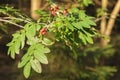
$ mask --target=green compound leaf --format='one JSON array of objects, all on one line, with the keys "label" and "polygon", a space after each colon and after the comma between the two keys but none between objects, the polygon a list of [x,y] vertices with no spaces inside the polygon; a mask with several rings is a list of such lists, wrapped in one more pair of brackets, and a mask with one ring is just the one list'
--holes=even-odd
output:
[{"label": "green compound leaf", "polygon": [[[26,65],[26,64],[29,60],[30,62],[31,56],[27,56],[26,58],[22,59],[22,61],[18,63],[18,68],[21,68]],[[24,56],[23,55],[23,57],[24,57]]]},{"label": "green compound leaf", "polygon": [[80,19],[84,19],[86,16],[85,11],[81,10],[79,12],[79,17]]},{"label": "green compound leaf", "polygon": [[77,28],[77,29],[81,29],[82,27],[82,26],[81,22],[74,22],[71,24]]},{"label": "green compound leaf", "polygon": [[31,37],[31,38],[27,40],[27,44],[29,45],[33,45],[37,43],[39,40],[37,37]]},{"label": "green compound leaf", "polygon": [[82,27],[88,28],[92,28],[91,27],[90,25],[85,22],[87,21],[81,21],[81,23],[80,23]]},{"label": "green compound leaf", "polygon": [[27,58],[29,55],[30,57],[30,55],[26,53],[26,55],[25,53],[21,60],[23,60]]},{"label": "green compound leaf", "polygon": [[10,55],[12,59],[13,58],[14,59],[15,58],[15,54],[19,54],[21,48],[23,48],[25,43],[25,31],[23,30],[18,31],[20,32],[15,33],[12,35],[13,37],[12,41],[6,45],[9,47],[8,51],[8,55]]},{"label": "green compound leaf", "polygon": [[20,35],[20,33],[18,32],[12,35],[14,39],[15,38],[18,38]]},{"label": "green compound leaf", "polygon": [[13,46],[11,46],[10,53],[11,58],[14,59],[15,59],[15,47]]},{"label": "green compound leaf", "polygon": [[33,54],[36,47],[36,45],[31,45],[28,49],[27,53],[26,54],[32,55]]},{"label": "green compound leaf", "polygon": [[86,37],[86,40],[89,42],[87,43],[93,44],[93,40],[92,37]]},{"label": "green compound leaf", "polygon": [[86,34],[85,36],[82,32],[79,32],[79,37],[83,43],[84,44],[85,44],[86,46],[87,42],[85,38]]},{"label": "green compound leaf", "polygon": [[37,44],[36,47],[36,51],[38,51],[40,53],[49,53],[50,51],[50,49],[41,44]]},{"label": "green compound leaf", "polygon": [[26,36],[28,39],[28,40],[32,40],[30,39],[33,38],[35,36],[36,32],[36,26],[33,22],[32,24],[28,25],[25,26]]},{"label": "green compound leaf", "polygon": [[53,45],[51,44],[55,43],[50,40],[46,38],[44,38],[42,42],[43,44],[48,45]]},{"label": "green compound leaf", "polygon": [[26,79],[27,78],[30,76],[31,69],[31,65],[29,61],[25,66],[23,72],[23,73]]},{"label": "green compound leaf", "polygon": [[95,22],[91,20],[86,20],[85,18],[85,22],[90,25],[95,26],[96,26],[96,23]]},{"label": "green compound leaf", "polygon": [[42,50],[44,50],[44,53],[49,53],[50,51],[50,49],[46,47]]},{"label": "green compound leaf", "polygon": [[93,1],[91,0],[83,0],[83,4],[86,6],[90,5],[88,4],[93,4]]},{"label": "green compound leaf", "polygon": [[38,73],[41,73],[42,71],[41,65],[39,61],[35,59],[33,60],[32,58],[30,61],[32,69]]},{"label": "green compound leaf", "polygon": [[38,60],[40,60],[38,61],[44,64],[48,64],[48,61],[46,55],[44,53],[40,53],[36,51],[34,54],[35,58]]},{"label": "green compound leaf", "polygon": [[73,31],[74,31],[74,29],[73,25],[69,22],[66,23],[69,29]]},{"label": "green compound leaf", "polygon": [[21,44],[21,48],[22,50],[25,44],[25,32],[23,32],[20,37]]},{"label": "green compound leaf", "polygon": [[18,54],[19,54],[20,46],[20,44],[21,42],[19,38],[18,39],[15,43],[14,46],[15,44],[15,53]]},{"label": "green compound leaf", "polygon": [[[8,55],[10,55],[12,59],[15,59],[15,46],[13,44],[9,46],[8,51]],[[9,42],[8,46],[10,44]]]},{"label": "green compound leaf", "polygon": [[41,27],[41,25],[39,24],[34,25],[36,26],[36,31],[39,31]]}]

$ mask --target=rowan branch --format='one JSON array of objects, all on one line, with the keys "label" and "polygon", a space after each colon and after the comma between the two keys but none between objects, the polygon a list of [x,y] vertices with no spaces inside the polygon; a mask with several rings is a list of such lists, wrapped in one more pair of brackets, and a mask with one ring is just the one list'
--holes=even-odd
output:
[{"label": "rowan branch", "polygon": [[3,22],[9,23],[16,26],[20,28],[25,28],[23,26],[19,25],[8,20],[5,20],[0,18],[0,21]]},{"label": "rowan branch", "polygon": [[16,20],[21,21],[27,23],[32,23],[29,21],[21,18],[9,17],[0,17],[1,19],[8,20]]}]

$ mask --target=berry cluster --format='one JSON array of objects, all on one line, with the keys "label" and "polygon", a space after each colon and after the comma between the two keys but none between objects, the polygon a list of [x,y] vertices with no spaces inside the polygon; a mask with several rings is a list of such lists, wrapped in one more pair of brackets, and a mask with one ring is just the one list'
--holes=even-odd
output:
[{"label": "berry cluster", "polygon": [[56,16],[57,14],[57,10],[60,8],[57,6],[53,7],[50,8],[51,12],[51,15]]},{"label": "berry cluster", "polygon": [[47,28],[45,27],[41,29],[39,33],[43,35],[45,35],[47,32]]},{"label": "berry cluster", "polygon": [[61,13],[65,15],[69,14],[68,13],[68,9],[61,10],[60,11],[58,6],[57,6],[52,7],[50,8],[51,12],[51,15],[55,17],[57,15]]},{"label": "berry cluster", "polygon": [[[60,14],[61,13],[63,15],[67,15],[68,13],[68,9],[60,10],[59,11],[59,7],[57,5],[55,6],[50,8],[51,12],[51,15],[55,17],[55,16]],[[39,34],[44,35],[47,33],[47,27],[43,27],[45,28],[40,29]]]}]

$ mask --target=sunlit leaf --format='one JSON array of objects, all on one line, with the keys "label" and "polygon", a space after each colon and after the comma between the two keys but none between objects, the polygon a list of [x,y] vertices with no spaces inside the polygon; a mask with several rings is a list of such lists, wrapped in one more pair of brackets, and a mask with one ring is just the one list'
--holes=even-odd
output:
[{"label": "sunlit leaf", "polygon": [[20,38],[21,44],[21,50],[24,46],[25,44],[25,33],[22,33]]},{"label": "sunlit leaf", "polygon": [[15,43],[11,42],[7,44],[7,46],[11,46]]},{"label": "sunlit leaf", "polygon": [[86,23],[93,26],[96,26],[96,23],[91,20],[85,20]]},{"label": "sunlit leaf", "polygon": [[15,45],[11,46],[10,53],[11,58],[13,58],[14,60],[15,56],[15,46],[13,46]]},{"label": "sunlit leaf", "polygon": [[41,25],[40,24],[36,24],[36,30],[39,31],[41,27]]},{"label": "sunlit leaf", "polygon": [[26,35],[28,39],[30,39],[35,36],[36,32],[36,28],[35,24],[32,24],[25,28],[26,30]]},{"label": "sunlit leaf", "polygon": [[15,44],[15,53],[18,54],[19,54],[20,44],[20,39],[19,39],[15,42],[14,46]]},{"label": "sunlit leaf", "polygon": [[80,33],[79,36],[79,37],[86,46],[87,43],[85,37],[85,35],[84,34],[80,32],[78,33]]},{"label": "sunlit leaf", "polygon": [[23,73],[26,79],[27,78],[30,76],[31,69],[31,65],[29,61],[25,66],[23,72]]},{"label": "sunlit leaf", "polygon": [[11,35],[15,38],[18,38],[20,36],[19,32],[16,33]]},{"label": "sunlit leaf", "polygon": [[31,55],[33,53],[36,46],[37,45],[31,45],[28,49],[27,54]]},{"label": "sunlit leaf", "polygon": [[52,41],[46,38],[44,38],[42,42],[43,44],[48,45],[52,45],[54,43]]},{"label": "sunlit leaf", "polygon": [[48,61],[46,55],[43,53],[35,52],[34,55],[36,59],[40,61],[40,62],[44,64],[48,64]]},{"label": "sunlit leaf", "polygon": [[29,55],[30,57],[30,55],[26,53],[26,55],[25,53],[21,60],[23,60],[27,58]]},{"label": "sunlit leaf", "polygon": [[93,44],[93,39],[92,38],[87,36],[88,37],[85,36],[86,39],[88,43]]},{"label": "sunlit leaf", "polygon": [[84,19],[86,16],[85,11],[81,10],[80,12],[79,10],[79,15],[80,19]]},{"label": "sunlit leaf", "polygon": [[37,51],[41,53],[49,53],[50,51],[50,49],[46,47],[43,47],[45,46],[41,44],[37,44],[36,47]]},{"label": "sunlit leaf", "polygon": [[77,29],[81,29],[82,27],[82,26],[81,22],[74,22],[71,24],[77,28]]},{"label": "sunlit leaf", "polygon": [[88,28],[92,27],[90,25],[85,22],[87,21],[83,21],[80,23],[82,27]]},{"label": "sunlit leaf", "polygon": [[69,23],[67,23],[68,28],[73,31],[74,31],[74,27]]},{"label": "sunlit leaf", "polygon": [[32,58],[30,61],[32,69],[38,73],[41,73],[42,71],[41,65],[39,61],[35,59],[33,60]]},{"label": "sunlit leaf", "polygon": [[9,47],[8,50],[7,54],[8,53],[9,56],[11,52],[11,47]]},{"label": "sunlit leaf", "polygon": [[29,61],[30,61],[31,56],[27,56],[24,60],[23,58],[22,61],[18,63],[18,68],[23,68],[21,67],[25,66],[25,64]]}]

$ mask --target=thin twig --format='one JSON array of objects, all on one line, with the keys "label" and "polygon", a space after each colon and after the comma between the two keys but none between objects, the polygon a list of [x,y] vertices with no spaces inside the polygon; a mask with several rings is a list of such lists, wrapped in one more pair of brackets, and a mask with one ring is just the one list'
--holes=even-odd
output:
[{"label": "thin twig", "polygon": [[1,22],[6,22],[14,25],[21,28],[25,28],[23,26],[19,25],[8,20],[0,19]]},{"label": "thin twig", "polygon": [[97,18],[93,21],[97,22],[101,20],[103,18],[101,17],[99,18]]},{"label": "thin twig", "polygon": [[85,69],[88,70],[95,72],[97,72],[97,69],[92,67],[86,66]]},{"label": "thin twig", "polygon": [[24,19],[12,17],[0,17],[0,18],[5,20],[8,19],[13,20],[17,20],[22,21],[28,23],[32,23],[29,21]]}]

